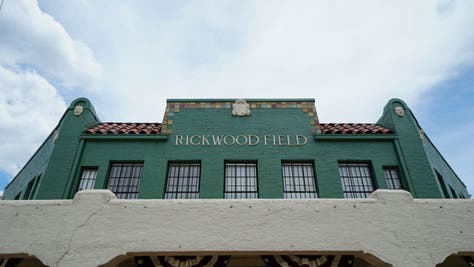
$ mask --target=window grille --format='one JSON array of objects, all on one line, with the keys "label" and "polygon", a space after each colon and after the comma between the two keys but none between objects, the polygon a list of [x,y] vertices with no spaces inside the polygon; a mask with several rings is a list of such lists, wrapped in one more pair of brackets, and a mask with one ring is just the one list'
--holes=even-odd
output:
[{"label": "window grille", "polygon": [[282,167],[284,192],[284,198],[316,198],[318,197],[314,173],[313,163],[300,163],[286,162],[282,163]]},{"label": "window grille", "polygon": [[365,163],[339,163],[339,169],[340,175],[345,198],[367,198],[369,194],[375,190],[370,169],[369,164]]},{"label": "window grille", "polygon": [[143,164],[125,163],[113,163],[111,167],[108,182],[107,188],[114,192],[117,198],[124,199],[134,199],[138,197],[139,187],[140,183],[140,179],[142,172]]},{"label": "window grille", "polygon": [[384,175],[388,190],[389,189],[401,189],[401,184],[398,169],[396,168],[384,168]]},{"label": "window grille", "polygon": [[450,186],[449,186],[451,193],[452,198],[451,196],[451,198],[457,199],[458,197],[454,189]]},{"label": "window grille", "polygon": [[24,196],[23,194],[23,199],[27,200],[30,199],[32,190],[32,188],[34,184],[35,179],[32,179],[27,185],[27,186]]},{"label": "window grille", "polygon": [[441,187],[442,191],[443,198],[449,198],[449,194],[447,190],[446,183],[445,185],[444,180],[440,173],[436,170],[435,170],[438,181]]},{"label": "window grille", "polygon": [[42,176],[40,175],[35,178],[35,182],[33,186],[32,191],[30,195],[30,199],[34,199],[36,195],[41,179]]},{"label": "window grille", "polygon": [[168,167],[168,174],[165,195],[164,199],[195,199],[199,198],[200,172],[200,163],[170,163]]},{"label": "window grille", "polygon": [[237,163],[229,162],[225,164],[225,188],[224,197],[228,199],[258,198],[257,163]]},{"label": "window grille", "polygon": [[89,189],[93,189],[95,184],[97,173],[97,168],[83,168],[82,171],[80,182],[77,191]]}]

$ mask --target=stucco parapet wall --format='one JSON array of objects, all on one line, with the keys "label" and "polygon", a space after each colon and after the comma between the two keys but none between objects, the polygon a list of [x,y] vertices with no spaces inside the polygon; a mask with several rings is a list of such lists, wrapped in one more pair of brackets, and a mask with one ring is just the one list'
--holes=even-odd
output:
[{"label": "stucco parapet wall", "polygon": [[453,253],[474,251],[474,200],[453,200],[413,199],[408,192],[399,190],[378,190],[367,199],[275,199],[215,200],[211,199],[189,200],[119,200],[109,190],[87,190],[78,192],[73,200],[0,200],[0,254],[32,254],[48,266],[97,266],[105,263],[117,256],[129,253],[147,252],[164,255],[181,254],[195,255],[214,254],[268,254],[362,252],[369,253],[394,266],[434,266]]}]

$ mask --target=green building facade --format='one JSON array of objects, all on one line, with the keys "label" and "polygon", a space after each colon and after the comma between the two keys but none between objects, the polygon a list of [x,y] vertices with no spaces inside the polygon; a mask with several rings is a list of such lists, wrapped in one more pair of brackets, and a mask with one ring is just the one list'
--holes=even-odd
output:
[{"label": "green building facade", "polygon": [[81,189],[110,189],[120,198],[160,199],[165,198],[202,198],[211,199],[236,198],[364,198],[377,189],[402,189],[408,191],[416,198],[470,198],[465,186],[423,131],[410,109],[402,100],[392,99],[387,103],[379,120],[375,123],[320,123],[316,111],[314,99],[172,99],[168,100],[164,117],[161,123],[123,123],[101,122],[89,100],[82,98],[73,101],[49,136],[21,170],[4,190],[4,199],[70,199]]}]

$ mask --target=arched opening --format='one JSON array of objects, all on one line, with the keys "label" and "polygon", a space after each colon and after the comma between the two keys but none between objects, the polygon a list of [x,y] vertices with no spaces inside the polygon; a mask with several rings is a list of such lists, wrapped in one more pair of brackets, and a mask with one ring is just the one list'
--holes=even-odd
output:
[{"label": "arched opening", "polygon": [[25,254],[10,254],[6,255],[4,254],[0,254],[0,267],[47,267],[49,266],[43,264],[39,259],[34,256],[32,256]]},{"label": "arched opening", "polygon": [[202,267],[206,266],[213,267],[246,267],[250,266],[255,267],[305,267],[309,266],[314,267],[388,267],[393,266],[372,255],[363,253],[337,253],[294,255],[273,255],[265,252],[266,255],[253,254],[221,255],[204,255],[199,256],[187,255],[174,256],[145,253],[129,253],[118,257],[99,267]]},{"label": "arched opening", "polygon": [[436,265],[436,267],[454,267],[452,266],[461,267],[473,267],[474,265],[474,252],[469,252],[467,253],[461,253],[453,254],[447,257],[443,262]]}]

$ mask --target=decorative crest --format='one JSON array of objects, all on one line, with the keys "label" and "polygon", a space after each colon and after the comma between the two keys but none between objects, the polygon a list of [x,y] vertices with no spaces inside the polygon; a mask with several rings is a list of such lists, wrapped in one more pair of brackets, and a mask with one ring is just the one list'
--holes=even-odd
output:
[{"label": "decorative crest", "polygon": [[57,143],[56,142],[59,137],[59,131],[57,130],[55,130],[53,134],[53,143]]},{"label": "decorative crest", "polygon": [[79,116],[83,111],[83,106],[80,105],[76,105],[74,108],[74,114],[75,116]]},{"label": "decorative crest", "polygon": [[395,108],[395,112],[399,117],[403,117],[404,115],[404,111],[403,107],[399,106],[398,106],[396,107]]},{"label": "decorative crest", "polygon": [[237,99],[233,105],[232,103],[232,115],[235,116],[248,116],[252,113],[250,111],[249,104],[243,99]]}]

